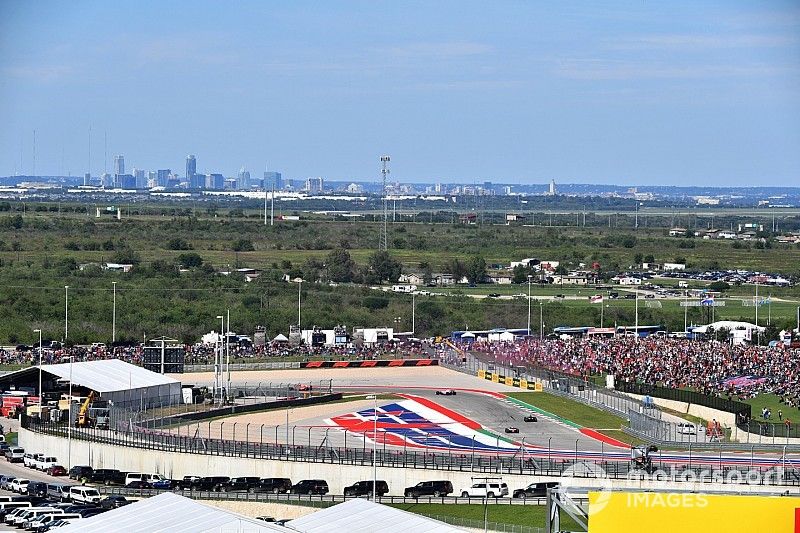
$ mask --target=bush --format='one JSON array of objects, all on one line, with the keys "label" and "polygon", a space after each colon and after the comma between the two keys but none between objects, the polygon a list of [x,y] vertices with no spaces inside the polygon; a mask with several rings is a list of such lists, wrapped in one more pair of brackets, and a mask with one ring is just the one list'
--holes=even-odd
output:
[{"label": "bush", "polygon": [[254,251],[254,246],[251,240],[242,238],[235,241],[232,246],[232,251],[243,252]]}]

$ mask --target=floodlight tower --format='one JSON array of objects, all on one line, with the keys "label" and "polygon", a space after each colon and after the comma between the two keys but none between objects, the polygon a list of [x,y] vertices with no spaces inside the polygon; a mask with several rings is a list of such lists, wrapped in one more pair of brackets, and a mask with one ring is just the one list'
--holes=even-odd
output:
[{"label": "floodlight tower", "polygon": [[387,167],[390,160],[390,156],[384,155],[380,157],[381,164],[383,205],[383,224],[380,236],[379,249],[383,251],[388,250],[388,211],[387,188],[387,176],[390,172]]}]

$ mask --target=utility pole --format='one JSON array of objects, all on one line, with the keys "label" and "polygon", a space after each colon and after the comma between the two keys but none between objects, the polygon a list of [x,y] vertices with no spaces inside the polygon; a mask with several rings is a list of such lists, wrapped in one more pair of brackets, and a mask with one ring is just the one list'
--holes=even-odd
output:
[{"label": "utility pole", "polygon": [[380,157],[381,164],[383,207],[383,225],[381,231],[379,246],[379,250],[384,251],[388,251],[388,208],[387,185],[387,176],[390,172],[388,168],[388,164],[390,161],[390,156],[384,155]]},{"label": "utility pole", "polygon": [[116,285],[117,281],[112,281],[113,298],[112,317],[112,346],[116,340]]}]

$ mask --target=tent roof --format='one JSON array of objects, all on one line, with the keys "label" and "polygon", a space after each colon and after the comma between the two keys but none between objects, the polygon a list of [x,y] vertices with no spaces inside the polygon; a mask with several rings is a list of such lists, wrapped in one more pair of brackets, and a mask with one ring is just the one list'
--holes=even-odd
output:
[{"label": "tent roof", "polygon": [[710,327],[717,331],[724,328],[730,331],[743,330],[755,330],[764,331],[766,328],[748,322],[738,321],[718,321],[710,324],[694,328],[692,331],[695,333],[706,333]]},{"label": "tent roof", "polygon": [[78,532],[85,533],[105,533],[111,531],[160,532],[183,533],[232,531],[243,532],[292,532],[290,529],[206,505],[185,497],[167,492],[100,514],[79,520],[58,530],[64,533]]},{"label": "tent roof", "polygon": [[117,359],[102,360],[46,365],[41,366],[43,371],[57,376],[61,379],[69,381],[70,377],[73,384],[86,387],[100,393],[105,393],[179,383],[176,379],[159,374]]},{"label": "tent roof", "polygon": [[288,339],[285,335],[281,334],[279,334],[272,340],[275,341],[280,342],[284,342],[288,341]]},{"label": "tent roof", "polygon": [[355,498],[321,510],[288,522],[288,526],[303,533],[323,533],[336,532],[359,533],[371,533],[377,531],[384,533],[460,533],[466,531],[445,523],[423,516],[415,514],[360,498]]}]

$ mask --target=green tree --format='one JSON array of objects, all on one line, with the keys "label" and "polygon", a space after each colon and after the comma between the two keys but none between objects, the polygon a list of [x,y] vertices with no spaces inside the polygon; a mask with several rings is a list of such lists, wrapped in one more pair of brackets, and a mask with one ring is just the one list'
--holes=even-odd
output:
[{"label": "green tree", "polygon": [[459,281],[467,275],[467,268],[465,264],[461,262],[458,258],[453,258],[445,264],[445,271],[451,275],[456,283],[461,282]]},{"label": "green tree", "polygon": [[716,281],[710,284],[709,284],[708,288],[713,291],[721,292],[725,292],[731,288],[730,284],[724,281]]},{"label": "green tree", "polygon": [[241,238],[235,241],[234,240],[232,247],[233,251],[239,252],[243,252],[254,251],[254,246],[251,240],[243,238]]},{"label": "green tree", "polygon": [[486,275],[487,271],[486,262],[484,258],[480,256],[474,256],[469,259],[466,266],[467,268],[467,276],[470,283],[482,283]]},{"label": "green tree", "polygon": [[374,274],[379,283],[386,281],[391,282],[396,282],[402,273],[402,266],[400,262],[393,259],[387,251],[379,251],[374,253],[369,257],[368,264],[369,271]]},{"label": "green tree", "polygon": [[184,267],[189,269],[202,267],[204,259],[198,254],[193,252],[189,253],[180,254],[177,259],[178,263]]},{"label": "green tree", "polygon": [[352,282],[356,266],[349,253],[346,249],[341,248],[336,250],[331,251],[326,258],[325,263],[325,276],[328,280],[336,282]]}]

